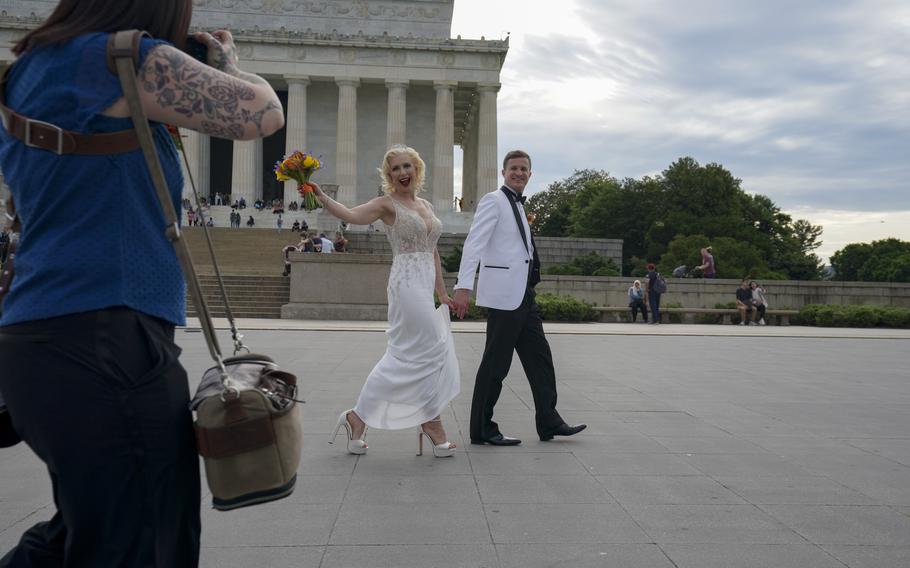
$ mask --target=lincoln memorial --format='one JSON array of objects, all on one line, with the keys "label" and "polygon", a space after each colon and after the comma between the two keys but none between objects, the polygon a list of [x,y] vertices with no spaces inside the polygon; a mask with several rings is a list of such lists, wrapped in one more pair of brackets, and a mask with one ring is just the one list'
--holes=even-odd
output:
[{"label": "lincoln memorial", "polygon": [[[238,47],[241,69],[263,76],[278,90],[286,111],[286,127],[263,141],[235,142],[184,131],[190,171],[203,195],[231,193],[231,198],[297,200],[296,184],[276,182],[272,165],[290,151],[301,149],[322,156],[324,167],[313,180],[338,186],[338,200],[351,206],[376,196],[380,186],[377,169],[387,147],[404,143],[417,149],[428,165],[426,196],[441,214],[453,211],[455,145],[461,148],[463,169],[461,184],[464,210],[470,211],[480,195],[497,188],[497,100],[501,70],[508,48],[508,40],[473,40],[450,37],[454,0],[194,0],[193,29],[231,29]],[[37,26],[57,4],[48,0],[0,0],[0,65],[11,63],[10,45],[26,30]]]}]

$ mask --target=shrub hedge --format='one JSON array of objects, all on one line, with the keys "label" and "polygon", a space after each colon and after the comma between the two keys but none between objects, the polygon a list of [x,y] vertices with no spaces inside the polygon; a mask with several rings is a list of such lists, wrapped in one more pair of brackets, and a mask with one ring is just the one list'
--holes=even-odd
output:
[{"label": "shrub hedge", "polygon": [[582,301],[570,296],[560,296],[548,293],[538,295],[536,299],[538,305],[540,309],[542,319],[550,321],[593,321],[598,319],[598,314],[589,303]]},{"label": "shrub hedge", "polygon": [[800,325],[827,327],[845,327],[868,328],[874,327],[897,328],[910,328],[910,309],[893,307],[869,306],[856,306],[810,304],[801,308],[793,323]]},{"label": "shrub hedge", "polygon": [[[576,299],[570,296],[559,296],[552,294],[540,294],[535,298],[540,309],[542,319],[550,321],[593,321],[598,319],[598,315],[591,305],[581,300]],[[476,320],[487,319],[487,308],[476,306],[473,297],[469,303],[469,309],[465,316],[465,320]]]}]

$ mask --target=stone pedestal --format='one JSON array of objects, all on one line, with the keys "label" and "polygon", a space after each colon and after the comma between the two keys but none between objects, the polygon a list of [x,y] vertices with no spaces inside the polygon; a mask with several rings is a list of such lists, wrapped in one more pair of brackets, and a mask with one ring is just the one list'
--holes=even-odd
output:
[{"label": "stone pedestal", "polygon": [[388,308],[387,299],[387,287],[392,259],[389,255],[339,254],[292,253],[290,260],[292,265],[289,303],[282,306],[281,315],[283,319],[336,320],[365,320],[382,321],[387,319]]}]

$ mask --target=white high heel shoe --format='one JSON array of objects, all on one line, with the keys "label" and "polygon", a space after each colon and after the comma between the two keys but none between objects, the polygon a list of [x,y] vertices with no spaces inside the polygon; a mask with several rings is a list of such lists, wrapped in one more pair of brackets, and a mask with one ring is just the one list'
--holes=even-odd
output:
[{"label": "white high heel shoe", "polygon": [[344,427],[346,434],[346,448],[349,453],[357,455],[362,455],[366,454],[368,447],[365,441],[366,432],[367,428],[365,426],[362,438],[358,439],[353,438],[353,430],[347,419],[348,413],[354,412],[352,408],[341,413],[336,424],[334,431],[329,439],[329,443],[333,444],[341,428]]},{"label": "white high heel shoe", "polygon": [[[451,457],[455,454],[456,446],[449,441],[445,441],[439,444],[435,444],[431,437],[427,432],[423,430],[423,425],[418,425],[418,447],[417,456],[422,456],[423,452],[423,441],[424,435],[429,441],[434,457],[440,458],[447,457]],[[429,422],[441,422],[441,418],[436,419]]]}]

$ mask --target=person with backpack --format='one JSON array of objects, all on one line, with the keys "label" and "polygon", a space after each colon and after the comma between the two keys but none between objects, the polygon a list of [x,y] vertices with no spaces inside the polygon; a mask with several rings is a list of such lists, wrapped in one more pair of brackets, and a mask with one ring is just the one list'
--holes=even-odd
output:
[{"label": "person with backpack", "polygon": [[647,275],[648,281],[648,302],[651,309],[651,324],[660,324],[660,299],[662,294],[666,292],[666,281],[660,274],[653,263],[649,263],[647,266],[648,271]]}]

